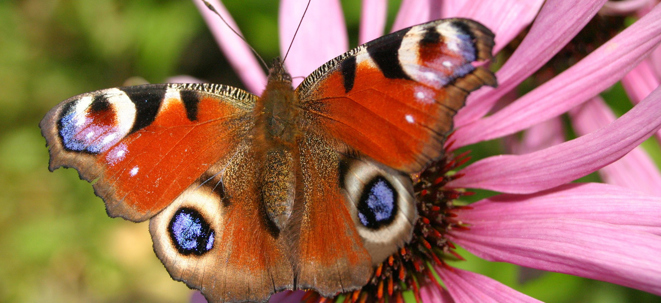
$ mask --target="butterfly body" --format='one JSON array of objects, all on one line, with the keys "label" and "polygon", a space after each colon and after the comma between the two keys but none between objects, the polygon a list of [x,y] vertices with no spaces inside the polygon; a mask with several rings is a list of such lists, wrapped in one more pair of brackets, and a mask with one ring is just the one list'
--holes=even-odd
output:
[{"label": "butterfly body", "polygon": [[295,89],[280,60],[271,68],[265,91],[258,97],[233,87],[209,84],[159,84],[103,90],[72,97],[50,111],[40,125],[51,155],[50,170],[63,166],[76,168],[83,179],[94,182],[95,193],[105,201],[109,215],[136,221],[149,220],[155,251],[173,278],[201,291],[212,302],[264,301],[275,291],[286,289],[313,289],[326,296],[357,289],[368,283],[375,267],[410,241],[417,214],[410,175],[442,155],[443,141],[452,127],[452,117],[463,104],[467,94],[484,84],[495,85],[495,78],[487,69],[472,66],[471,62],[490,59],[493,36],[489,30],[469,19],[438,20],[403,30],[362,45],[328,62],[310,75]]},{"label": "butterfly body", "polygon": [[276,60],[270,74],[267,86],[262,96],[258,100],[254,110],[256,125],[253,145],[261,149],[256,153],[262,158],[258,162],[263,164],[263,168],[259,170],[262,187],[260,191],[268,217],[280,230],[284,229],[293,210],[296,188],[296,179],[300,180],[300,168],[298,159],[297,142],[302,136],[301,124],[298,120],[298,100],[295,95],[290,76],[285,71],[280,60]]}]

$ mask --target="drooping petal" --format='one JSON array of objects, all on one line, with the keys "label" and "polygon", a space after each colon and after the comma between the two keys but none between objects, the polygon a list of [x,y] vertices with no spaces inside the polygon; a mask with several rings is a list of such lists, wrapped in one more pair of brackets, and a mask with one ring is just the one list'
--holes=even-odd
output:
[{"label": "drooping petal", "polygon": [[657,47],[650,55],[650,61],[653,69],[657,77],[657,79],[661,79],[661,47]]},{"label": "drooping petal", "polygon": [[565,0],[563,1],[546,1],[525,38],[509,59],[496,74],[499,84],[498,88],[485,87],[471,94],[467,100],[467,106],[460,110],[455,117],[455,124],[457,128],[479,119],[486,115],[501,97],[513,89],[547,62],[573,38],[597,12],[606,0],[597,0],[583,1]]},{"label": "drooping petal", "polygon": [[474,302],[478,303],[487,302],[541,302],[506,286],[499,282],[485,276],[471,272],[455,268],[435,268],[440,277],[445,284],[453,299],[457,302]]},{"label": "drooping petal", "polygon": [[420,296],[423,303],[451,303],[455,302],[448,292],[444,289],[440,289],[436,284],[431,283],[427,283],[420,287]]},{"label": "drooping petal", "polygon": [[564,143],[533,153],[522,155],[501,155],[483,159],[472,164],[460,172],[465,175],[452,181],[447,185],[451,187],[474,188],[479,188],[511,193],[530,193],[551,188],[574,180],[597,170],[619,159],[654,133],[661,127],[661,88],[657,88],[650,95],[628,112],[608,126],[586,135]]},{"label": "drooping petal", "polygon": [[637,11],[645,9],[649,9],[656,4],[657,0],[625,0],[623,1],[607,1],[604,5],[600,12],[600,13],[608,15],[625,15],[633,13]]},{"label": "drooping petal", "polygon": [[656,76],[649,60],[644,60],[622,78],[621,82],[625,90],[633,103],[637,104],[645,97],[661,84],[661,80]]},{"label": "drooping petal", "polygon": [[[200,12],[224,54],[231,65],[246,86],[247,90],[255,94],[261,94],[265,87],[266,81],[266,76],[264,71],[247,44],[239,37],[216,15],[205,5],[203,1],[194,0],[193,1]],[[238,27],[225,8],[218,0],[207,0],[223,17],[232,28],[240,33]]]},{"label": "drooping petal", "polygon": [[633,68],[661,42],[661,4],[648,14],[600,47],[585,58],[561,74],[532,91],[513,103],[490,116],[474,122],[458,129],[455,134],[455,146],[463,146],[477,142],[496,138],[511,134],[529,127],[534,124],[559,115],[594,96],[614,84]]},{"label": "drooping petal", "polygon": [[391,30],[393,32],[408,27],[433,20],[440,19],[441,15],[441,4],[435,0],[403,0]]},{"label": "drooping petal", "polygon": [[569,274],[604,281],[638,289],[659,295],[661,291],[661,258],[658,257],[661,250],[661,237],[619,225],[592,221],[558,218],[553,219],[527,220],[519,218],[511,220],[472,222],[469,230],[455,230],[448,237],[475,255],[490,261],[507,262],[527,267]]},{"label": "drooping petal", "polygon": [[306,292],[301,290],[292,291],[290,290],[285,290],[272,295],[267,302],[272,303],[293,303],[302,302],[301,298],[302,299]]},{"label": "drooping petal", "polygon": [[467,1],[465,0],[442,0],[444,1],[440,1],[441,7],[441,14],[440,18],[443,18],[441,19],[456,17],[457,15],[457,11],[458,11],[465,5]]},{"label": "drooping petal", "polygon": [[[621,82],[631,101],[636,104],[661,84],[661,77],[656,75],[653,67],[652,60],[654,53],[661,48],[657,48],[650,56],[648,59],[644,60],[637,66],[622,78]],[[661,142],[661,130],[654,135]]]},{"label": "drooping petal", "polygon": [[180,76],[175,76],[167,78],[165,81],[167,83],[202,83],[206,82],[194,77],[186,75],[178,75]]},{"label": "drooping petal", "polygon": [[456,12],[456,17],[460,17],[472,19],[480,22],[495,33],[495,46],[493,52],[497,53],[504,47],[526,27],[533,21],[544,1],[542,0],[511,0],[505,1],[483,0],[473,0],[466,2],[462,8]]},{"label": "drooping petal", "polygon": [[[312,1],[304,18],[303,13],[308,4],[308,0],[284,0],[280,2],[279,19],[280,46],[282,56],[286,55],[291,43],[291,48],[285,62],[288,72],[294,77],[293,82],[295,87],[309,74],[324,63],[348,50],[348,40],[346,27],[341,6],[338,0],[326,0]],[[303,19],[295,39],[293,37],[302,17]]]},{"label": "drooping petal", "polygon": [[648,195],[638,191],[602,183],[573,183],[559,186],[550,190],[526,195],[503,194],[488,198],[472,204],[470,209],[456,211],[458,221],[474,224],[495,224],[500,221],[530,220],[566,219],[590,221],[613,224],[661,236],[661,197]]},{"label": "drooping petal", "polygon": [[[637,190],[650,194],[661,196],[661,174],[658,168],[642,147],[638,146],[622,158],[600,169],[599,172],[603,180],[607,183]],[[610,109],[600,97],[595,98],[570,111],[571,120],[575,130],[578,135],[584,135],[606,126],[617,118]]]},{"label": "drooping petal", "polygon": [[362,0],[361,17],[359,37],[359,44],[362,44],[377,38],[384,34],[387,14],[387,1],[383,0]]},{"label": "drooping petal", "polygon": [[525,131],[520,141],[517,136],[513,135],[506,138],[507,147],[512,154],[525,154],[537,151],[565,142],[564,129],[562,120],[559,118],[554,118],[535,125]]},{"label": "drooping petal", "polygon": [[190,303],[208,303],[208,302],[204,296],[198,291],[196,289],[191,295]]}]

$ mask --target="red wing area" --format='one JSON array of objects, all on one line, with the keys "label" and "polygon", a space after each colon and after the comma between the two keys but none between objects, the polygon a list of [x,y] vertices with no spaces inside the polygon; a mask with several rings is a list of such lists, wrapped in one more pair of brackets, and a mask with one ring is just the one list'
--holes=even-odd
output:
[{"label": "red wing area", "polygon": [[49,112],[40,125],[49,146],[51,157],[51,170],[61,166],[72,167],[78,170],[82,178],[93,183],[96,194],[105,201],[110,216],[118,216],[134,221],[141,221],[151,217],[170,203],[211,166],[218,162],[223,162],[232,156],[252,125],[250,110],[254,97],[236,89],[221,86],[199,85],[149,85],[137,87],[105,90],[74,97],[65,101]]},{"label": "red wing area", "polygon": [[440,153],[445,133],[451,128],[453,110],[433,103],[414,104],[414,96],[416,90],[439,96],[447,95],[444,89],[436,91],[408,80],[384,78],[379,69],[359,67],[356,77],[356,84],[351,92],[345,94],[343,86],[339,82],[343,81],[340,73],[334,73],[323,84],[325,88],[318,98],[320,104],[310,104],[309,109],[319,115],[315,122],[330,135],[341,140],[352,148],[382,163],[397,169],[407,171],[415,171]]},{"label": "red wing area", "polygon": [[398,170],[411,173],[423,169],[425,165],[442,154],[445,136],[452,130],[452,118],[463,105],[467,94],[485,84],[496,85],[495,78],[491,72],[481,67],[474,67],[470,62],[489,59],[494,38],[489,30],[471,20],[451,19],[436,21],[412,27],[375,40],[357,48],[331,61],[313,73],[297,90],[304,111],[303,126],[318,134],[326,136],[330,140],[338,140],[347,145],[350,151],[356,151]]}]

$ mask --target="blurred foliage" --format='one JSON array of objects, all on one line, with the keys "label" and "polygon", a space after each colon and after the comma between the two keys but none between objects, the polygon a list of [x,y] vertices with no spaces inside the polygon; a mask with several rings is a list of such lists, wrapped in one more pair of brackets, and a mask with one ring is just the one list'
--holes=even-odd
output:
[{"label": "blurred foliage", "polygon": [[[187,74],[213,82],[242,86],[223,57],[192,2],[183,0],[152,0],[140,1],[118,0],[0,0],[0,206],[0,302],[187,302],[191,292],[183,283],[173,281],[154,254],[146,223],[136,224],[106,216],[102,201],[94,195],[90,184],[79,180],[76,171],[63,169],[51,174],[47,171],[48,153],[38,127],[39,121],[48,110],[64,99],[84,92],[121,85],[130,77],[139,76],[154,84],[177,74]],[[619,302],[651,300],[652,296],[614,285],[558,274],[546,274],[525,283],[519,281],[520,269],[514,265],[485,262],[462,252],[470,260],[455,265],[486,274],[535,297],[552,302]],[[277,1],[247,0],[225,3],[248,40],[267,61],[278,54]],[[352,44],[356,45],[360,8],[359,1],[343,1]],[[501,152],[498,142],[487,142],[475,147],[473,157],[478,158]],[[391,23],[399,1],[395,1],[389,6]]]}]

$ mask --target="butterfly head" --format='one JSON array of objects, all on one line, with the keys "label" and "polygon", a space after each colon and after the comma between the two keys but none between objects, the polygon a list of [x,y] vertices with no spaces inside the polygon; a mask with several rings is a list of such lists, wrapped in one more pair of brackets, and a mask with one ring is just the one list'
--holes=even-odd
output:
[{"label": "butterfly head", "polygon": [[280,82],[289,83],[291,86],[292,80],[291,75],[287,72],[284,66],[284,63],[280,57],[276,57],[273,61],[271,68],[269,69],[268,82]]}]

